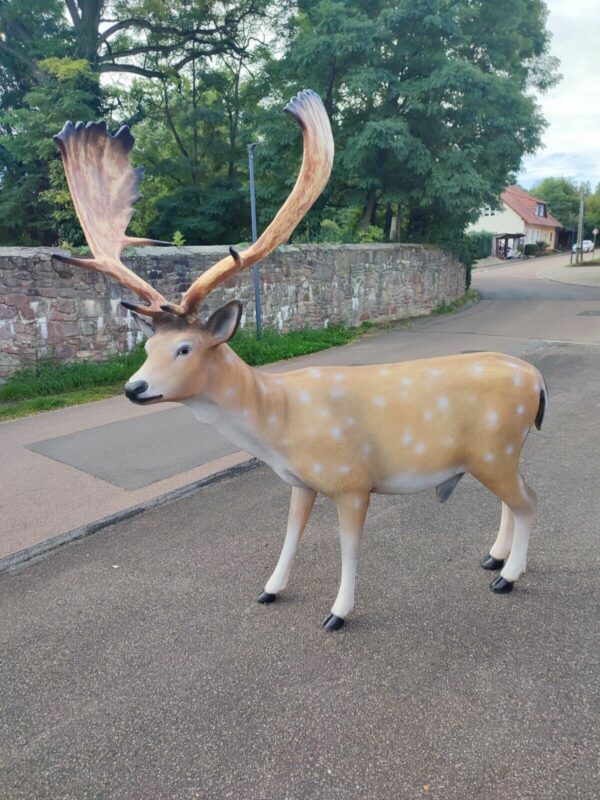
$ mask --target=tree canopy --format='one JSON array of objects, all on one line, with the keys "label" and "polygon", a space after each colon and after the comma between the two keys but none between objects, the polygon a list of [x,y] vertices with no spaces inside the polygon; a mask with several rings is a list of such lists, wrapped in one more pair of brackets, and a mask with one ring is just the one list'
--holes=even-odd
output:
[{"label": "tree canopy", "polygon": [[520,168],[522,157],[538,148],[545,124],[535,98],[558,79],[557,64],[550,54],[543,0],[333,0],[303,0],[272,3],[256,0],[6,0],[0,7],[0,242],[29,244],[82,243],[51,136],[68,120],[106,118],[112,128],[129,123],[137,140],[133,158],[147,170],[133,232],[170,240],[177,230],[188,244],[227,243],[250,239],[246,143],[257,142],[255,156],[260,224],[266,225],[294,182],[300,160],[299,133],[280,112],[290,96],[306,86],[319,91],[331,116],[337,152],[332,179],[325,193],[295,235],[298,242],[308,238],[356,240],[400,239],[442,241],[459,236],[481,206],[492,203]]}]

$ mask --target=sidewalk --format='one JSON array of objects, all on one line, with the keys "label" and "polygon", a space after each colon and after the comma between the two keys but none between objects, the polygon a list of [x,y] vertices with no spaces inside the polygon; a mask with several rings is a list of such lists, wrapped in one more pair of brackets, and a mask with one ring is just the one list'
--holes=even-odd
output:
[{"label": "sidewalk", "polygon": [[569,265],[567,262],[562,264],[545,266],[537,273],[539,277],[556,282],[583,286],[600,287],[600,265]]}]

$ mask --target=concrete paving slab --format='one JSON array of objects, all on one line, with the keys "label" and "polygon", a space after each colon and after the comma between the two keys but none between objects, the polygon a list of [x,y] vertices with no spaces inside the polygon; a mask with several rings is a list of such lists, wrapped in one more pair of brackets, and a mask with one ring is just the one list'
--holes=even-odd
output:
[{"label": "concrete paving slab", "polygon": [[211,428],[198,422],[186,407],[182,406],[151,415],[119,421],[30,444],[28,449],[59,462],[69,465],[126,490],[135,490],[195,468],[231,453],[235,448]]}]

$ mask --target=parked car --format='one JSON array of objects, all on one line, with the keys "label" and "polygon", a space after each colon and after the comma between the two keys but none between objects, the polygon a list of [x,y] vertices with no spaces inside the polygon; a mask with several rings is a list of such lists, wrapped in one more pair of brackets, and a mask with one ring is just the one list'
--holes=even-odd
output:
[{"label": "parked car", "polygon": [[576,242],[572,247],[572,252],[576,254],[581,248],[584,253],[593,251],[594,247],[594,244],[592,240],[583,240],[581,247]]}]

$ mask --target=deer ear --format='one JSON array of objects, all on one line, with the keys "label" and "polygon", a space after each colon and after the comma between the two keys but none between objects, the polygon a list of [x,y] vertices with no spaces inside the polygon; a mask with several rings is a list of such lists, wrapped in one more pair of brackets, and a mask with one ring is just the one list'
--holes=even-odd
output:
[{"label": "deer ear", "polygon": [[132,317],[137,328],[144,336],[147,339],[153,336],[155,332],[153,325],[149,321],[145,319],[141,316],[132,311],[129,311]]},{"label": "deer ear", "polygon": [[242,313],[242,302],[235,300],[228,303],[215,311],[204,326],[204,328],[210,335],[215,345],[221,344],[230,340],[236,332],[240,322]]}]

